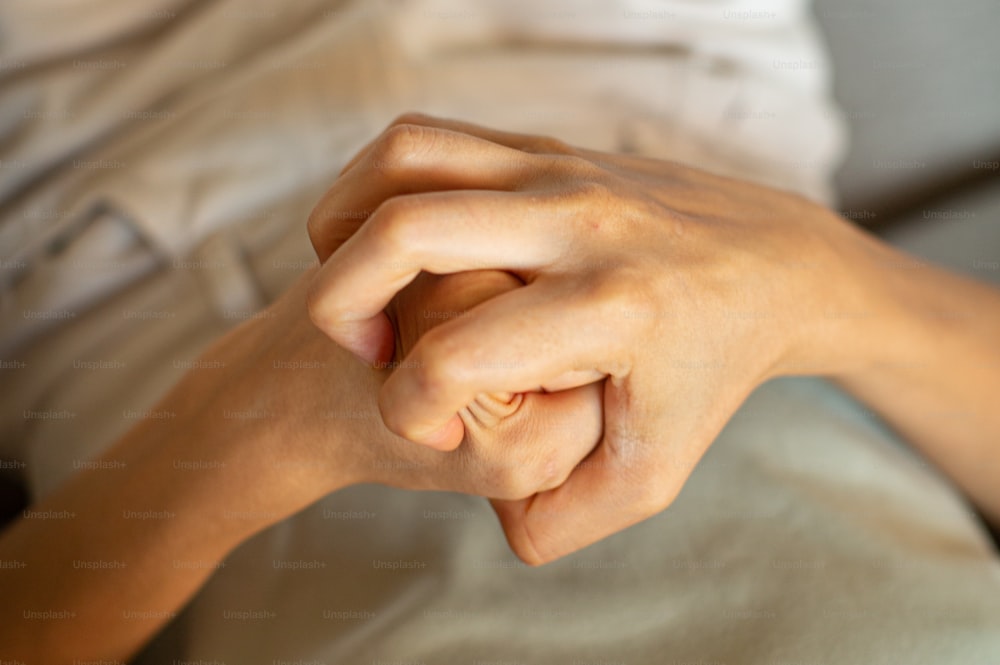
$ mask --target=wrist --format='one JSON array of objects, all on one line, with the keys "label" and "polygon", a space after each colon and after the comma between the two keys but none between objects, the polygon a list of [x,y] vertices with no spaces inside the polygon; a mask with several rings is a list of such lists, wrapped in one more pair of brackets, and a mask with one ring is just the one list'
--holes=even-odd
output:
[{"label": "wrist", "polygon": [[199,501],[206,520],[238,519],[246,527],[257,531],[284,519],[330,493],[362,481],[350,450],[359,434],[347,429],[350,422],[338,419],[349,385],[340,366],[354,360],[332,342],[317,350],[313,335],[322,336],[308,325],[291,325],[285,313],[271,310],[229,332],[202,355],[203,366],[221,368],[190,371],[170,393],[161,408],[184,415],[168,445],[171,458],[165,466],[176,471],[177,483],[199,483]]},{"label": "wrist", "polygon": [[[795,320],[789,324],[790,338],[775,375],[818,375],[835,377],[868,373],[888,364],[907,364],[911,346],[921,327],[913,325],[913,294],[900,274],[902,267],[918,265],[916,260],[894,249],[836,215],[829,213],[818,236],[820,240],[798,265],[800,274],[788,278],[790,283],[805,285],[804,289],[796,287],[799,306],[793,308]],[[800,279],[805,273],[810,279]]]}]

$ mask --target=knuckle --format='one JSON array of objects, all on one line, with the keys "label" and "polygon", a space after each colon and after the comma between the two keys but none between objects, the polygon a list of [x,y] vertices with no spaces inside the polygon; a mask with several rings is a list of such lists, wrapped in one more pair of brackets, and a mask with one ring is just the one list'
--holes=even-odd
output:
[{"label": "knuckle", "polygon": [[579,302],[584,314],[597,312],[602,315],[602,320],[613,320],[623,312],[635,309],[637,304],[637,297],[633,291],[630,281],[616,271],[612,273],[602,273],[594,276],[580,284],[581,294]]},{"label": "knuckle", "polygon": [[325,196],[313,209],[308,216],[306,224],[307,234],[320,262],[324,262],[365,223],[370,214],[369,210],[337,210]]},{"label": "knuckle", "polygon": [[[573,168],[585,174],[577,185],[575,190],[576,196],[584,202],[591,209],[596,205],[602,205],[614,200],[616,196],[612,189],[597,173],[599,168],[587,160],[579,158],[579,163],[574,164]],[[576,160],[577,158],[569,158]]]},{"label": "knuckle", "polygon": [[539,532],[530,514],[530,507],[520,507],[512,511],[497,512],[501,517],[501,522],[507,539],[511,549],[519,559],[529,566],[538,566],[552,561],[558,558],[558,550],[553,551],[550,539],[552,535],[543,528]]},{"label": "knuckle", "polygon": [[418,359],[410,369],[413,373],[413,380],[421,394],[432,400],[445,392],[449,385],[449,370],[445,368],[443,363],[433,361],[429,362]]},{"label": "knuckle", "polygon": [[306,224],[307,234],[320,262],[325,262],[337,247],[337,234],[336,223],[331,218],[331,214],[327,207],[325,199],[315,206],[308,216]]},{"label": "knuckle", "polygon": [[509,457],[517,466],[520,482],[529,495],[558,487],[565,482],[583,455],[576,441],[572,440],[557,429],[553,430],[550,415],[538,399],[522,399],[517,410],[500,421],[491,433],[498,441],[515,441],[509,449]]},{"label": "knuckle", "polygon": [[338,315],[327,292],[318,280],[313,280],[306,291],[306,302],[308,314],[311,321],[316,327],[328,334],[333,330],[338,321]]},{"label": "knuckle", "polygon": [[536,545],[530,542],[531,536],[527,535],[524,541],[518,542],[511,544],[511,549],[520,560],[529,567],[537,567],[549,563],[554,560],[553,556],[540,554]]},{"label": "knuckle", "polygon": [[409,233],[413,220],[413,206],[403,197],[393,197],[383,202],[372,216],[365,230],[382,255],[397,257],[405,256],[415,245]]},{"label": "knuckle", "polygon": [[635,309],[651,310],[660,304],[649,282],[649,274],[641,270],[625,269],[620,271],[617,276],[618,290],[618,298],[621,305]]},{"label": "knuckle", "polygon": [[418,390],[433,401],[455,388],[464,384],[466,378],[462,356],[448,352],[452,345],[447,335],[442,335],[439,327],[430,330],[419,340],[411,353],[412,358],[408,363],[407,369],[413,372],[413,380]]},{"label": "knuckle", "polygon": [[453,386],[466,386],[471,384],[476,366],[475,359],[478,353],[473,339],[464,333],[466,329],[462,321],[452,321],[438,326],[427,331],[418,343],[425,357],[434,359],[434,363],[424,363],[434,365],[433,371],[436,379]]},{"label": "knuckle", "polygon": [[322,205],[317,205],[311,212],[308,217],[306,225],[308,235],[315,248],[321,238],[324,219],[325,217],[321,209]]},{"label": "knuckle", "polygon": [[[629,213],[627,205],[617,194],[602,175],[591,173],[572,175],[573,184],[566,194],[566,202],[572,213],[572,218],[583,222],[588,233],[595,233],[609,242],[618,243],[626,238],[626,223]],[[581,166],[584,170],[589,167]]]},{"label": "knuckle", "polygon": [[[637,335],[644,337],[656,328],[662,305],[652,292],[651,286],[638,275],[627,269],[620,269],[611,274],[592,281],[586,288],[584,302],[590,302],[595,310],[600,314],[601,320],[609,324],[623,342]],[[623,321],[629,324],[622,328]]]},{"label": "knuckle", "polygon": [[[605,174],[605,170],[588,158],[575,154],[567,154],[559,153],[553,159],[562,171],[582,180],[580,184],[586,194],[588,184],[600,185]],[[593,190],[599,193],[607,193],[607,186]]]},{"label": "knuckle", "polygon": [[531,136],[527,141],[523,149],[525,152],[541,154],[570,155],[575,154],[575,149],[563,141],[553,137],[547,136]]},{"label": "knuckle", "polygon": [[424,130],[418,125],[403,124],[405,125],[395,125],[384,131],[372,147],[371,162],[372,168],[388,175],[393,175],[403,170],[408,156],[419,145]]},{"label": "knuckle", "polygon": [[430,132],[429,128],[416,124],[398,124],[390,127],[380,136],[373,147],[371,158],[371,167],[389,177],[398,176],[405,172],[413,160],[414,156],[423,150]]},{"label": "knuckle", "polygon": [[386,404],[386,392],[382,389],[377,396],[377,407],[383,424],[388,431],[396,435],[409,440],[416,434],[411,428],[409,424],[399,417],[398,413]]},{"label": "knuckle", "polygon": [[534,487],[536,492],[548,491],[564,484],[572,472],[574,466],[563,459],[565,455],[559,451],[553,449],[542,452],[535,468],[534,477]]},{"label": "knuckle", "polygon": [[659,513],[668,508],[672,503],[676,495],[673,491],[670,491],[666,485],[662,483],[651,483],[649,489],[642,493],[640,499],[637,504],[640,516],[645,517],[650,517]]},{"label": "knuckle", "polygon": [[678,492],[678,488],[673,487],[672,483],[664,481],[662,476],[655,475],[647,471],[641,471],[632,477],[627,485],[630,496],[628,503],[635,517],[639,519],[645,519],[661,512],[670,506]]},{"label": "knuckle", "polygon": [[388,126],[393,127],[399,125],[426,125],[431,118],[429,115],[415,111],[406,111],[397,116]]},{"label": "knuckle", "polygon": [[536,493],[538,485],[530,473],[526,473],[522,465],[509,462],[500,466],[497,472],[496,486],[501,495],[497,497],[507,500],[519,500],[527,498]]},{"label": "knuckle", "polygon": [[615,185],[612,178],[600,172],[601,168],[581,158],[578,162],[558,165],[553,171],[561,181],[554,189],[552,203],[564,209],[564,218],[572,224],[573,228],[592,242],[596,239],[613,247],[627,244],[634,234],[636,221],[640,217],[632,210],[632,202]]}]

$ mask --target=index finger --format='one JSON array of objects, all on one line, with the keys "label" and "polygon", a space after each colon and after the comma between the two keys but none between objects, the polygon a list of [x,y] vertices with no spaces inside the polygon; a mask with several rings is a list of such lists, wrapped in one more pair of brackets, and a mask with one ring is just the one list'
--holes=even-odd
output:
[{"label": "index finger", "polygon": [[533,156],[477,137],[442,128],[408,124],[395,124],[377,137],[372,144],[348,165],[315,206],[307,223],[310,238],[319,259],[323,262],[354,233],[383,202],[397,196],[420,192],[473,189],[486,190],[512,190],[523,180],[525,171],[533,165]]},{"label": "index finger", "polygon": [[[475,137],[506,147],[531,153],[572,154],[576,152],[573,148],[561,141],[545,136],[503,131],[456,119],[439,117],[415,112],[409,112],[399,116],[391,122],[387,129],[400,125],[410,125],[449,130]],[[360,149],[342,169],[341,174],[346,173],[369,154],[379,139],[375,139]]]},{"label": "index finger", "polygon": [[377,362],[381,357],[375,350],[392,346],[383,339],[393,331],[383,311],[392,298],[423,271],[440,274],[487,268],[510,271],[515,274],[553,263],[565,249],[553,225],[543,225],[525,215],[511,215],[510,211],[529,209],[530,200],[515,206],[513,197],[531,199],[529,194],[467,191],[459,192],[436,192],[399,197],[383,204],[368,221],[327,260],[315,278],[309,293],[309,311],[314,323],[336,342],[370,362]]}]

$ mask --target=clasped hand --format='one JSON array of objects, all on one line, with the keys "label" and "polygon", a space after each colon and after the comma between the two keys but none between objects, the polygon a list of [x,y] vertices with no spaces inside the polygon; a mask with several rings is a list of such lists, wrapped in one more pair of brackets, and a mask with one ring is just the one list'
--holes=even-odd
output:
[{"label": "clasped hand", "polygon": [[[549,485],[522,501],[493,501],[512,548],[527,563],[549,562],[661,511],[672,502],[709,445],[745,398],[760,384],[776,375],[825,372],[837,356],[837,319],[828,312],[858,310],[865,289],[844,265],[852,235],[838,216],[800,197],[667,162],[574,149],[552,139],[501,132],[453,121],[413,115],[400,118],[347,165],[308,220],[310,237],[322,264],[308,291],[311,320],[332,339],[367,362],[392,368],[377,401],[384,423],[394,434],[437,451],[463,450],[478,401],[533,399],[540,413],[555,407],[578,409],[582,420],[603,402],[603,419],[572,454],[547,454]],[[447,301],[448,280],[457,285],[486,273],[495,284],[452,307],[456,316],[442,316],[411,345],[396,340],[400,299],[420,288],[434,288]],[[552,450],[553,433],[527,430],[515,433],[540,450]]]}]

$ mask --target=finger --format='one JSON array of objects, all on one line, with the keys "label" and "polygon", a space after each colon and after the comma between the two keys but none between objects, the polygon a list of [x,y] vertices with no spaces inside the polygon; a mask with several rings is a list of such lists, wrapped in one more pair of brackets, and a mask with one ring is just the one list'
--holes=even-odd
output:
[{"label": "finger", "polygon": [[[613,170],[622,169],[635,175],[641,173],[651,176],[657,183],[676,182],[683,185],[691,181],[701,181],[707,178],[717,177],[688,166],[666,161],[654,160],[632,155],[617,154],[613,156],[603,152],[576,147],[549,136],[503,131],[455,119],[438,117],[419,113],[407,113],[396,119],[393,124],[406,124],[445,129],[477,137],[504,146],[531,154],[574,156],[585,158],[595,164]],[[357,154],[352,162],[361,158],[373,146],[374,141]],[[690,189],[685,189],[681,195],[690,195]]]},{"label": "finger", "polygon": [[416,192],[468,189],[511,190],[524,180],[527,169],[536,165],[537,159],[523,152],[470,135],[443,128],[406,124],[398,124],[381,134],[363,154],[347,168],[314,208],[308,220],[309,237],[322,263],[364,223],[367,218],[382,202],[395,196]]},{"label": "finger", "polygon": [[[538,207],[536,198],[526,194],[466,191],[462,192],[439,192],[398,197],[387,202],[327,260],[314,280],[309,296],[309,310],[314,323],[335,341],[370,362],[378,360],[371,350],[391,346],[392,328],[383,311],[392,298],[422,271],[441,274],[486,268],[502,269],[515,273],[549,265],[559,258],[568,244],[556,230],[566,226],[553,223],[539,224],[537,214],[530,216],[524,212]],[[562,209],[552,215],[569,215],[570,211]]]},{"label": "finger", "polygon": [[609,375],[623,375],[630,370],[631,335],[621,332],[617,314],[618,290],[587,287],[588,297],[562,282],[540,280],[480,304],[459,319],[450,321],[428,332],[416,345],[396,372],[388,378],[380,393],[379,406],[386,426],[401,437],[433,447],[455,444],[438,431],[463,407],[481,393],[530,391],[575,372],[581,386]]},{"label": "finger", "polygon": [[475,495],[518,499],[561,485],[568,475],[601,439],[602,416],[600,383],[552,394],[527,393],[507,403],[480,404],[490,415],[462,413],[466,429],[466,439],[458,451],[446,454],[423,446],[415,446],[398,437],[386,435],[386,442],[377,448],[372,459],[367,460],[368,480],[400,487],[456,491]]},{"label": "finger", "polygon": [[[402,359],[425,333],[444,321],[440,316],[426,316],[432,314],[460,315],[472,307],[494,296],[522,286],[523,282],[507,272],[486,270],[446,275],[439,275],[423,272],[394,298],[385,311],[394,324],[397,343],[395,358]],[[447,450],[465,440],[469,422],[494,425],[518,409],[523,402],[523,395],[510,393],[478,395],[459,415],[467,428],[461,433],[454,424],[447,432]],[[423,312],[417,311],[414,303],[423,304]],[[445,310],[436,309],[444,306]]]},{"label": "finger", "polygon": [[493,270],[479,270],[439,276],[424,271],[392,300],[386,311],[397,330],[398,344],[395,357],[400,360],[405,357],[420,338],[429,330],[448,320],[464,316],[469,309],[491,298],[523,286],[524,282],[508,272]]},{"label": "finger", "polygon": [[512,549],[526,564],[539,565],[567,555],[661,512],[673,501],[689,474],[694,461],[671,461],[663,452],[671,429],[667,418],[632,404],[629,397],[636,390],[621,383],[615,385],[610,380],[605,387],[605,427],[603,439],[558,488],[535,495],[528,500],[512,502],[492,501],[493,505]]},{"label": "finger", "polygon": [[561,485],[580,461],[586,457],[600,440],[602,430],[601,383],[593,383],[573,389],[550,394],[534,393],[521,394],[516,407],[502,406],[487,418],[462,413],[466,428],[466,440],[462,445],[461,454],[471,461],[475,461],[476,475],[492,475],[491,482],[475,493],[496,498],[520,499]]},{"label": "finger", "polygon": [[546,381],[540,384],[540,389],[544,392],[557,392],[569,389],[599,380],[600,376],[593,370],[569,370],[554,378]]},{"label": "finger", "polygon": [[[575,154],[575,150],[566,144],[550,137],[497,130],[472,123],[450,118],[445,118],[414,112],[409,112],[398,117],[389,125],[389,129],[401,125],[421,126],[457,132],[489,141],[509,148],[532,153],[557,154]],[[378,139],[375,139],[360,150],[342,169],[342,174],[348,171],[372,151]]]}]

